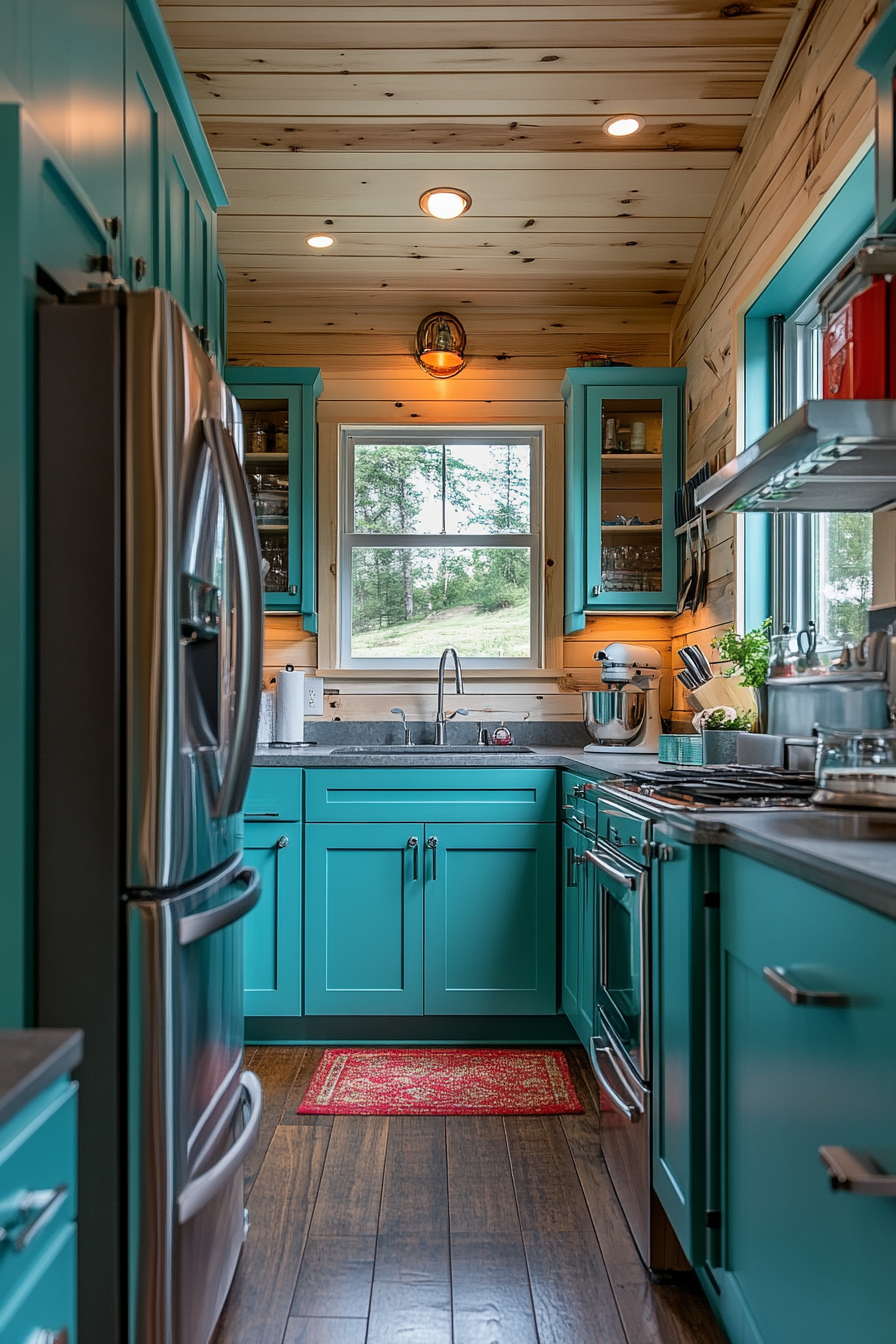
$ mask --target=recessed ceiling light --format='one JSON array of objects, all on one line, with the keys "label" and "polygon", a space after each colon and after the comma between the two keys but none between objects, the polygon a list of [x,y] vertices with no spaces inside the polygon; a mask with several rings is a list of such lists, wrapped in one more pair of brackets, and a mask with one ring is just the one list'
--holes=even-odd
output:
[{"label": "recessed ceiling light", "polygon": [[645,125],[645,119],[636,115],[621,115],[610,119],[603,124],[603,131],[609,135],[619,137],[630,135],[642,129]]},{"label": "recessed ceiling light", "polygon": [[327,248],[333,245],[335,240],[332,236],[325,233],[314,233],[306,238],[306,244],[311,247],[319,249]]},{"label": "recessed ceiling light", "polygon": [[419,203],[422,210],[435,218],[444,219],[452,219],[458,217],[467,211],[472,203],[471,197],[464,191],[452,188],[443,187],[429,190],[421,196]]}]

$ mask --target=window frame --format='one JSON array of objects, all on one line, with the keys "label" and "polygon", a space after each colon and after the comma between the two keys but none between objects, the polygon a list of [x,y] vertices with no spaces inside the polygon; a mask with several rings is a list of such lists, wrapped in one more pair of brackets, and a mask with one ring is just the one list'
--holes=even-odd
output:
[{"label": "window frame", "polygon": [[[486,548],[527,547],[530,552],[530,654],[528,658],[478,658],[461,656],[465,669],[541,669],[544,665],[544,549],[545,427],[541,425],[425,425],[417,429],[384,425],[340,426],[336,564],[337,595],[336,648],[338,668],[373,671],[426,670],[438,668],[439,655],[426,658],[359,658],[351,654],[352,582],[352,549],[360,546],[386,549],[419,548]],[[354,522],[354,448],[356,444],[424,444],[441,445],[522,443],[528,440],[530,449],[530,533],[469,534],[357,533],[352,530]]]},{"label": "window frame", "polygon": [[[796,394],[794,359],[794,348],[787,356],[787,322],[798,320],[837,273],[842,261],[863,238],[874,232],[874,152],[866,145],[844,172],[802,235],[782,257],[754,297],[740,313],[742,385],[738,451],[745,451],[783,417],[786,396]],[[779,630],[787,573],[799,570],[801,588],[811,587],[814,575],[805,563],[805,539],[798,536],[799,526],[782,525],[782,519],[812,515],[748,513],[738,516],[738,625],[746,629],[757,626],[770,614]],[[771,318],[776,314],[784,317],[784,369],[776,390]],[[815,599],[795,590],[794,605],[805,610]]]}]

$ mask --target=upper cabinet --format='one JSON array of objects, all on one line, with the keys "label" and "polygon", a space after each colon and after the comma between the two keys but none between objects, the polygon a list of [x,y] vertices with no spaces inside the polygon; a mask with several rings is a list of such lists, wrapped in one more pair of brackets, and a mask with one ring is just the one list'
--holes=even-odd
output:
[{"label": "upper cabinet", "polygon": [[677,601],[678,571],[673,502],[680,475],[684,421],[683,392],[686,373],[681,369],[625,368],[568,369],[562,386],[566,404],[566,578],[565,633],[584,629],[586,613],[604,611],[660,612],[674,610]]},{"label": "upper cabinet", "polygon": [[228,201],[154,1],[130,0],[125,19],[125,206],[122,271],[129,286],[138,289],[160,286],[174,294],[200,338],[206,340],[220,365],[226,350],[224,297],[216,248],[216,210]]},{"label": "upper cabinet", "polygon": [[265,576],[265,605],[267,610],[302,614],[305,631],[317,632],[315,503],[316,497],[316,401],[323,388],[319,369],[295,368],[245,368],[228,365],[224,376],[243,409],[245,465],[254,504],[263,557],[269,566]]}]

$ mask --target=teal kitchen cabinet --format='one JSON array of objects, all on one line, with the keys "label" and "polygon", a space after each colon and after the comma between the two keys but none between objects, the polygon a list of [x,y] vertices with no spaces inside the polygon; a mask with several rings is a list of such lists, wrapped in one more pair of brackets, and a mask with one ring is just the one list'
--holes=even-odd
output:
[{"label": "teal kitchen cabinet", "polygon": [[0,1250],[0,1339],[5,1344],[29,1344],[40,1339],[77,1341],[76,1298],[77,1126],[77,1087],[67,1075],[58,1078],[18,1111],[0,1130],[0,1226],[5,1234]]},{"label": "teal kitchen cabinet", "polygon": [[258,870],[261,877],[261,895],[257,905],[244,919],[244,1012],[246,1016],[297,1016],[301,1014],[301,956],[302,826],[298,823],[245,820],[244,849],[246,862]]},{"label": "teal kitchen cabinet", "polygon": [[653,1185],[689,1262],[696,1267],[704,1261],[707,1201],[706,1176],[706,920],[717,915],[717,850],[685,844],[659,823],[653,830],[654,852],[651,868],[652,1001],[651,1011],[653,1120],[652,1145]]},{"label": "teal kitchen cabinet", "polygon": [[596,981],[598,931],[596,901],[597,890],[592,866],[584,861],[583,854],[593,843],[571,824],[564,823],[562,829],[562,858],[563,890],[561,920],[561,1004],[578,1036],[587,1049],[595,1033]]},{"label": "teal kitchen cabinet", "polygon": [[270,566],[265,578],[265,609],[301,614],[305,631],[317,632],[316,537],[316,475],[317,467],[316,400],[324,388],[318,368],[248,368],[227,365],[225,376],[243,411],[246,470],[255,509],[263,557]]},{"label": "teal kitchen cabinet", "polygon": [[556,788],[553,770],[409,768],[308,770],[305,779],[305,1014],[513,1015],[556,1014]]},{"label": "teal kitchen cabinet", "polygon": [[174,294],[200,338],[207,340],[220,363],[223,357],[217,251],[216,209],[228,202],[154,3],[143,0],[130,0],[125,19],[125,170],[124,269],[126,281],[136,289],[160,285]]},{"label": "teal kitchen cabinet", "polygon": [[[727,848],[720,854],[720,1047],[717,1061],[719,1106],[714,1119],[712,1157],[718,1168],[720,1238],[703,1280],[734,1344],[838,1344],[860,1338],[864,1344],[892,1344],[896,1314],[896,1199],[833,1188],[818,1151],[828,1145],[850,1150],[870,1172],[896,1173],[896,922]],[[838,995],[825,1006],[811,998],[818,992]]]},{"label": "teal kitchen cabinet", "polygon": [[301,970],[303,771],[262,766],[252,771],[244,803],[244,851],[247,863],[259,871],[263,885],[258,905],[241,921],[244,932],[244,1010],[246,1016],[301,1016],[302,995]]},{"label": "teal kitchen cabinet", "polygon": [[556,1011],[556,831],[553,825],[498,824],[494,825],[436,824],[425,827],[424,886],[424,1010],[426,1014],[548,1014]]},{"label": "teal kitchen cabinet", "polygon": [[416,1015],[423,1013],[423,827],[397,823],[326,824],[312,823],[305,826],[305,1010],[307,1014]]},{"label": "teal kitchen cabinet", "polygon": [[305,1011],[310,1014],[539,1014],[555,1012],[555,832],[553,826],[383,823],[310,824],[305,827]]},{"label": "teal kitchen cabinet", "polygon": [[661,368],[617,368],[569,368],[562,384],[566,405],[565,633],[584,629],[586,614],[600,611],[661,612],[675,609],[678,585],[678,544],[674,534],[674,494],[680,480],[684,437],[684,369]]},{"label": "teal kitchen cabinet", "polygon": [[485,769],[399,767],[307,770],[305,785],[305,820],[325,822],[405,822],[426,824],[454,822],[479,823],[556,823],[556,782],[554,769],[489,767]]}]

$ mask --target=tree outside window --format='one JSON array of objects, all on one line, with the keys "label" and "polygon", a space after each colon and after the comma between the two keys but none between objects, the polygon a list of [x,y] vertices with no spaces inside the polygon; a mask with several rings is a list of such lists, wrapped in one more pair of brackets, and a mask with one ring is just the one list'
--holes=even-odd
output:
[{"label": "tree outside window", "polygon": [[342,664],[427,663],[451,643],[466,659],[531,664],[537,655],[537,584],[532,583],[539,563],[540,434],[519,434],[422,437],[415,441],[349,433],[343,437],[344,525],[341,548],[343,617]]}]

